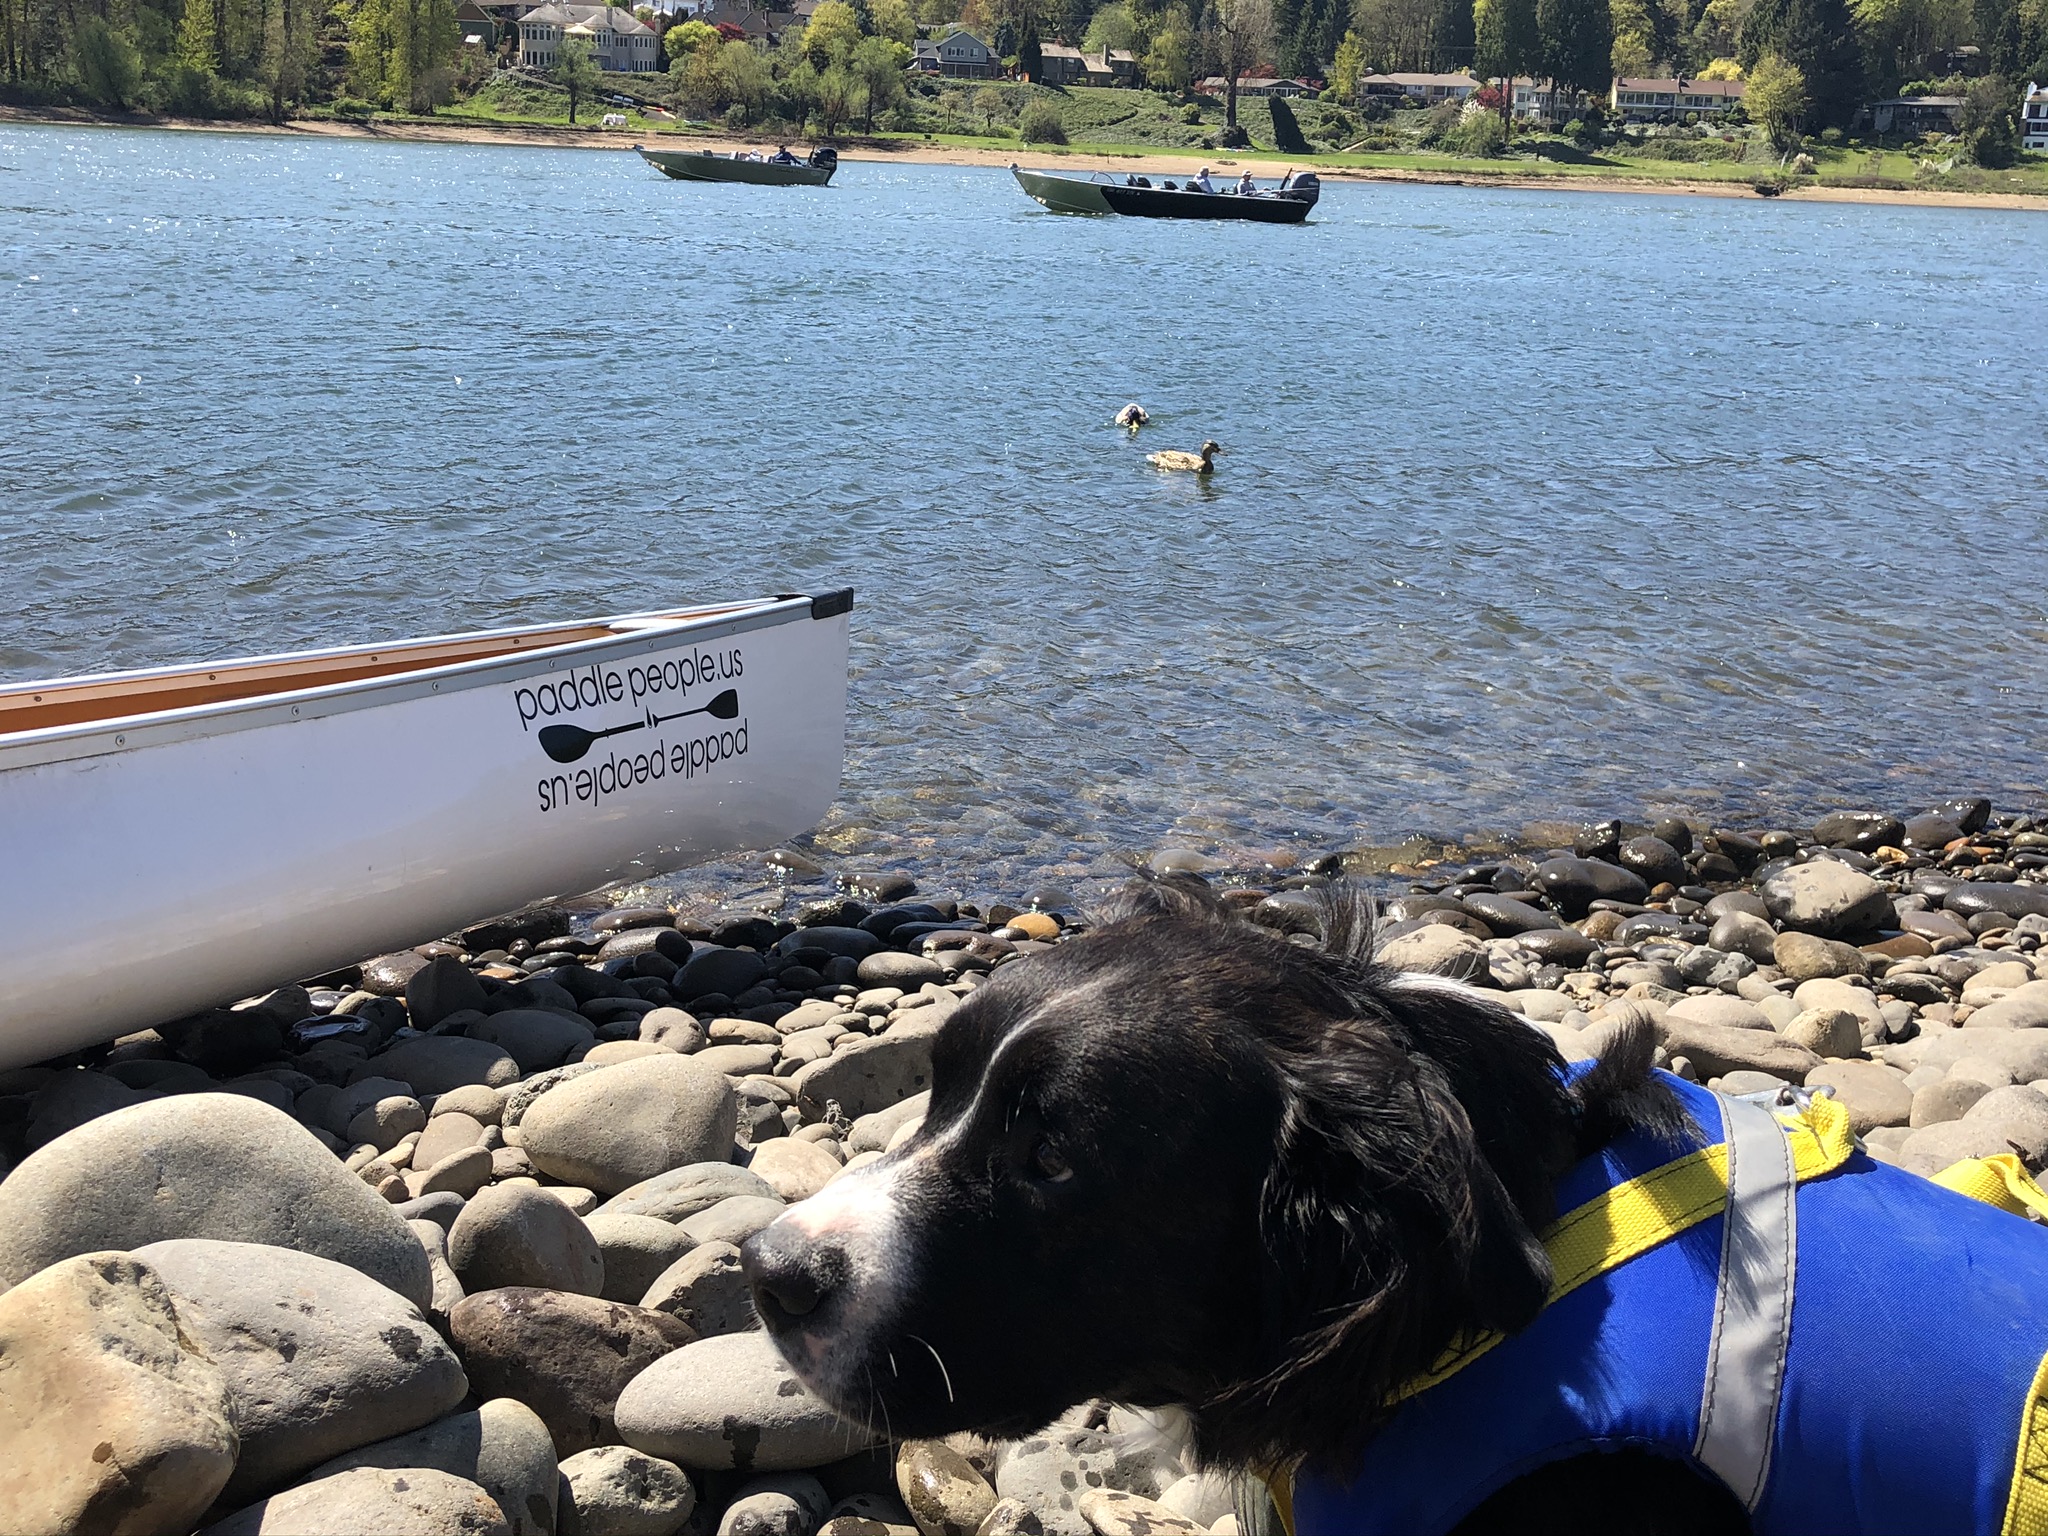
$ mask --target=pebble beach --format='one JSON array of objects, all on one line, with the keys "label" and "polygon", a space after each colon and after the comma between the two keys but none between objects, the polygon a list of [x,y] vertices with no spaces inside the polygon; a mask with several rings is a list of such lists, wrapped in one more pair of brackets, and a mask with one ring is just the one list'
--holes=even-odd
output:
[{"label": "pebble beach", "polygon": [[[938,1027],[988,977],[1087,930],[1086,892],[1041,889],[982,906],[919,888],[908,875],[834,872],[786,850],[768,857],[780,896],[754,905],[613,906],[602,896],[532,908],[0,1078],[0,1501],[14,1530],[71,1533],[523,1533],[528,1536],[933,1536],[1238,1531],[1230,1485],[1192,1466],[1169,1425],[1099,1402],[1020,1442],[908,1442],[841,1420],[797,1383],[757,1329],[737,1245],[788,1207],[916,1132]],[[1393,870],[1360,849],[1278,854],[1251,868],[1191,846],[1155,851],[1151,868],[1202,875],[1251,921],[1311,943],[1317,885],[1363,879],[1380,898],[1384,963],[1468,980],[1548,1034],[1567,1061],[1595,1057],[1613,1020],[1646,1012],[1671,1071],[1735,1094],[1811,1089],[1840,1099],[1870,1156],[1928,1176],[1961,1159],[2014,1151],[2036,1173],[2048,1157],[2048,814],[1960,798],[1905,814],[1854,808],[1793,828],[1602,822],[1479,863],[1429,859]]]}]

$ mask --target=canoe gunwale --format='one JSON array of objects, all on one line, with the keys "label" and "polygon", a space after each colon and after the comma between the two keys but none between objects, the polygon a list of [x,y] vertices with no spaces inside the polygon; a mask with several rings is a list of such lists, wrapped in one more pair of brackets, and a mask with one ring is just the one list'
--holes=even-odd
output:
[{"label": "canoe gunwale", "polygon": [[[774,598],[668,622],[659,610],[590,621],[592,625],[629,626],[607,636],[410,671],[181,708],[50,727],[0,736],[0,775],[14,770],[355,712],[441,692],[499,685],[554,672],[670,649],[681,638],[701,643],[826,615],[816,611],[811,595]],[[288,655],[323,655],[373,649],[374,645]],[[284,657],[242,658],[245,662],[282,660]],[[483,631],[476,634],[511,634],[519,631]],[[121,674],[96,674],[95,681]]]}]

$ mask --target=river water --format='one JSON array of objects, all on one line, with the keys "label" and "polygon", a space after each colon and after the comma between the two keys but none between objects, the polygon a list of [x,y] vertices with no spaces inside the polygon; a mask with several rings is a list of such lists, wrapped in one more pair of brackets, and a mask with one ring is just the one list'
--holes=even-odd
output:
[{"label": "river water", "polygon": [[[787,590],[857,587],[848,761],[840,804],[807,845],[834,867],[894,867],[997,893],[1104,876],[1122,853],[1185,844],[1224,854],[1512,831],[1533,819],[1671,811],[1754,826],[1866,801],[1901,810],[1958,791],[2039,804],[2048,677],[2048,486],[2036,376],[2048,332],[2040,213],[1386,185],[1333,185],[1300,229],[1049,216],[997,171],[846,163],[829,190],[671,184],[629,154],[0,125],[0,675],[14,678],[545,620]],[[1151,471],[1145,450],[1223,444],[1212,482]],[[1138,444],[1107,424],[1131,398],[1153,413]]]}]

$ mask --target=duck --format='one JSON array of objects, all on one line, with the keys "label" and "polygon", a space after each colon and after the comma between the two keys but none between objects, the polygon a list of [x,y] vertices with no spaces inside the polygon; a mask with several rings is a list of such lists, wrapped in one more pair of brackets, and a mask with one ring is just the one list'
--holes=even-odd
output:
[{"label": "duck", "polygon": [[1134,432],[1149,421],[1149,413],[1136,401],[1127,404],[1119,411],[1114,419],[1114,424]]},{"label": "duck", "polygon": [[1203,475],[1213,473],[1213,457],[1221,448],[1214,440],[1205,441],[1199,454],[1176,450],[1166,450],[1147,455],[1148,462],[1160,469],[1172,471],[1190,471]]}]

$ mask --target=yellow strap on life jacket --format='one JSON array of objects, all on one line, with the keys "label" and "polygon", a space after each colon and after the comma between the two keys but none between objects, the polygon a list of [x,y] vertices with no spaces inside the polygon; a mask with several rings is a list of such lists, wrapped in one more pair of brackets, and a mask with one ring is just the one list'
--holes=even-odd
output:
[{"label": "yellow strap on life jacket", "polygon": [[1960,1160],[1931,1177],[1931,1182],[1968,1197],[2023,1217],[2031,1211],[2048,1217],[2048,1194],[2030,1176],[2018,1157],[2010,1152],[1986,1157]]},{"label": "yellow strap on life jacket", "polygon": [[2001,1532],[2003,1536],[2044,1536],[2048,1531],[2048,1357],[2044,1357],[2033,1379],[2022,1412],[2015,1462]]},{"label": "yellow strap on life jacket", "polygon": [[[1548,1303],[1553,1303],[1581,1286],[1722,1212],[1727,1200],[1728,1146],[1720,1142],[1616,1185],[1555,1221],[1543,1237],[1554,1270]],[[1795,1178],[1801,1183],[1839,1168],[1854,1148],[1847,1108],[1831,1098],[1816,1096],[1800,1110],[1779,1112],[1793,1152]],[[1499,1344],[1505,1336],[1491,1331],[1455,1340],[1429,1371],[1397,1391],[1394,1401],[1404,1401],[1443,1382]]]},{"label": "yellow strap on life jacket", "polygon": [[[1581,1286],[1722,1212],[1728,1197],[1728,1147],[1720,1142],[1613,1186],[1553,1222],[1542,1237],[1554,1270],[1547,1306]],[[1795,1179],[1801,1183],[1839,1168],[1855,1148],[1847,1107],[1829,1097],[1815,1096],[1802,1109],[1779,1111],[1793,1155]],[[1457,1339],[1428,1371],[1396,1392],[1394,1402],[1402,1402],[1442,1383],[1501,1343],[1506,1335],[1490,1331]],[[1264,1476],[1285,1530],[1293,1536],[1293,1473],[1287,1468]],[[2043,1447],[2048,1453],[2048,1404],[2043,1407]],[[2048,1536],[2048,1524],[2037,1535]]]}]

